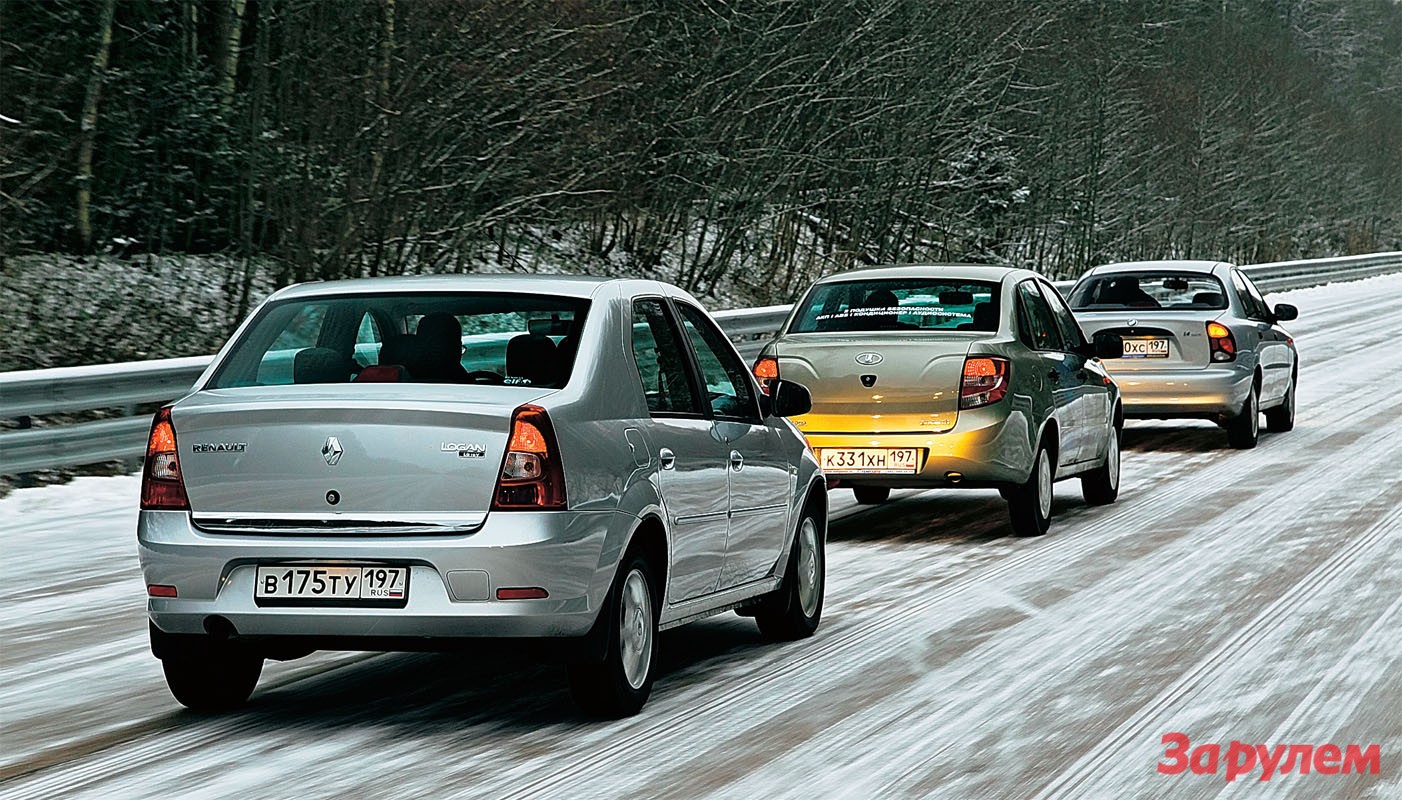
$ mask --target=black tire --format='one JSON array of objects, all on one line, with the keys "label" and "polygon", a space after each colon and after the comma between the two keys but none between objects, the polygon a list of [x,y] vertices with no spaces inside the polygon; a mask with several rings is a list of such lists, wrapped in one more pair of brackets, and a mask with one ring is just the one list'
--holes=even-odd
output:
[{"label": "black tire", "polygon": [[1087,504],[1092,506],[1107,505],[1115,502],[1118,496],[1120,477],[1120,450],[1122,442],[1122,430],[1117,427],[1111,429],[1105,461],[1102,465],[1084,474],[1080,477],[1083,496]]},{"label": "black tire", "polygon": [[1034,456],[1032,469],[1026,482],[1011,488],[1008,493],[1007,501],[1013,532],[1019,536],[1028,537],[1044,535],[1049,529],[1051,513],[1052,482],[1054,478],[1054,465],[1045,443],[1040,443]]},{"label": "black tire", "polygon": [[1265,411],[1266,425],[1266,431],[1274,433],[1281,433],[1293,430],[1295,423],[1296,389],[1297,377],[1293,375],[1285,396],[1280,405]]},{"label": "black tire", "polygon": [[191,710],[203,712],[215,712],[232,710],[245,704],[253,691],[261,674],[264,660],[262,656],[231,644],[211,641],[186,645],[167,645],[165,654],[161,660],[168,687],[177,701]]},{"label": "black tire", "polygon": [[578,707],[590,715],[609,718],[620,718],[636,714],[647,701],[653,685],[657,661],[657,589],[650,565],[641,555],[631,552],[624,559],[609,594],[608,604],[600,613],[605,614],[607,645],[603,661],[571,664],[568,669],[571,694]]},{"label": "black tire", "polygon": [[1251,449],[1257,446],[1259,438],[1259,387],[1253,384],[1239,414],[1228,421],[1225,426],[1230,447],[1237,449]]},{"label": "black tire", "polygon": [[862,505],[871,505],[885,503],[888,499],[891,491],[890,487],[854,486],[852,489],[856,502]]},{"label": "black tire", "polygon": [[825,527],[823,519],[811,507],[806,509],[797,526],[784,578],[778,590],[768,597],[755,610],[755,619],[764,636],[774,641],[789,641],[809,637],[816,631],[820,623],[825,593]]}]

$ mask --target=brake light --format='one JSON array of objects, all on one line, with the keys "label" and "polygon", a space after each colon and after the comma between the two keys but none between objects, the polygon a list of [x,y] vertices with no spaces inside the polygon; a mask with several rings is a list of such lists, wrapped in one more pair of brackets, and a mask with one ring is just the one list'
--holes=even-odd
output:
[{"label": "brake light", "polygon": [[159,409],[155,416],[149,438],[143,472],[140,508],[144,510],[189,510],[189,504],[182,477],[178,459],[176,439],[169,407]]},{"label": "brake light", "polygon": [[522,405],[513,414],[511,433],[494,495],[493,508],[497,510],[562,510],[566,508],[565,482],[557,440],[545,409],[532,405]]},{"label": "brake light", "polygon": [[968,357],[965,362],[960,392],[959,408],[964,409],[972,409],[996,403],[1006,396],[1009,383],[1010,362],[1006,358],[992,357]]},{"label": "brake light", "polygon": [[1205,324],[1210,348],[1210,359],[1214,362],[1229,362],[1234,360],[1236,356],[1236,344],[1233,336],[1229,328],[1217,322],[1209,322]]},{"label": "brake light", "polygon": [[754,364],[753,372],[759,384],[760,389],[764,394],[768,394],[771,383],[779,378],[779,367],[778,360],[773,357],[762,357]]}]

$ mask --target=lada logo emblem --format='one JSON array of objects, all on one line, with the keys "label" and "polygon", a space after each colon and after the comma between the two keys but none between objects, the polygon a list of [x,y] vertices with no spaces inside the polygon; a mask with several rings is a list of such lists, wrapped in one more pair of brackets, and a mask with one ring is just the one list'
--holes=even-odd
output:
[{"label": "lada logo emblem", "polygon": [[326,441],[322,448],[321,452],[329,467],[337,464],[343,453],[343,448],[336,436],[330,436]]},{"label": "lada logo emblem", "polygon": [[1140,322],[1136,319],[1129,319],[1127,323],[1128,327],[1136,327]]},{"label": "lada logo emblem", "polygon": [[881,354],[874,352],[864,352],[856,355],[855,358],[856,363],[865,366],[873,366],[883,362],[884,358]]}]

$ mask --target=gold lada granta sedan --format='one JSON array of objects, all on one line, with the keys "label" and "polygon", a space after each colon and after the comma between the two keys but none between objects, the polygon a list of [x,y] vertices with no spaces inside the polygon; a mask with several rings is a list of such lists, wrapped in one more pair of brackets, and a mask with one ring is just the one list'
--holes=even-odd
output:
[{"label": "gold lada granta sedan", "polygon": [[1049,282],[1031,271],[985,266],[915,266],[868,269],[831,276],[816,283],[794,307],[779,336],[765,347],[753,368],[762,386],[782,378],[810,388],[812,411],[793,420],[807,438],[831,484],[851,487],[859,504],[884,502],[893,487],[997,487],[1007,501],[1014,531],[1020,535],[1041,535],[1049,529],[1053,481],[1079,476],[1087,503],[1108,504],[1118,498],[1122,410],[1118,388],[1099,359],[1120,357],[1122,341],[1110,334],[1088,342],[1067,304]]}]

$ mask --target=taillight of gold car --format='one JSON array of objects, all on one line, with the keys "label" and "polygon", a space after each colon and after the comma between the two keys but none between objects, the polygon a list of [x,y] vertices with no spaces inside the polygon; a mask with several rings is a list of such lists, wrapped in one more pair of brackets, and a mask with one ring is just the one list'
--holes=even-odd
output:
[{"label": "taillight of gold car", "polygon": [[1010,376],[1010,363],[1008,359],[997,357],[968,357],[965,362],[960,392],[960,409],[971,409],[993,404],[1003,399],[1007,394]]}]

